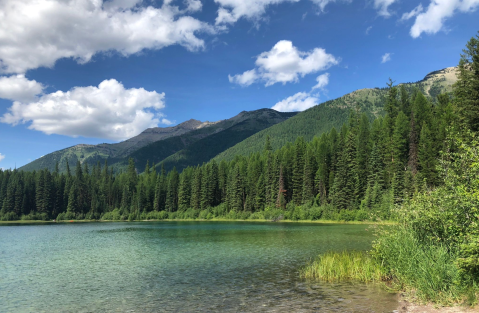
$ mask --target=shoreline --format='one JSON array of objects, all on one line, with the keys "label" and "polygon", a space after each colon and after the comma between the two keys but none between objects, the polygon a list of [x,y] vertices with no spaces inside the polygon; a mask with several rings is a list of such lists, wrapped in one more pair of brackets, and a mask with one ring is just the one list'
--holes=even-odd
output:
[{"label": "shoreline", "polygon": [[479,307],[468,307],[460,305],[444,306],[439,307],[434,305],[430,303],[426,304],[420,304],[408,301],[406,296],[402,293],[397,293],[398,301],[398,308],[392,312],[397,313],[479,313]]},{"label": "shoreline", "polygon": [[66,223],[101,223],[124,222],[126,223],[131,222],[231,222],[274,223],[292,223],[315,224],[338,224],[361,225],[394,225],[397,223],[393,221],[383,221],[379,222],[369,221],[347,221],[325,220],[285,220],[275,221],[263,219],[246,220],[242,219],[225,219],[220,218],[216,219],[162,219],[140,220],[134,220],[130,221],[126,220],[67,220],[55,221],[51,220],[47,221],[39,220],[24,220],[4,221],[0,221],[0,227],[3,224],[43,224]]}]

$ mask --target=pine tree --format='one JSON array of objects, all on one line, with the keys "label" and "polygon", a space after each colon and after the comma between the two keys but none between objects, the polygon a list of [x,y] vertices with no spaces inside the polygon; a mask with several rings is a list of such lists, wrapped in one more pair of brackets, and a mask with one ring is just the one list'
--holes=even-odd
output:
[{"label": "pine tree", "polygon": [[302,199],[302,203],[307,203],[311,201],[315,196],[314,191],[314,173],[315,175],[314,167],[315,169],[314,158],[309,148],[306,153],[305,158],[303,174],[303,184],[302,191],[303,189]]},{"label": "pine tree", "polygon": [[430,185],[435,185],[436,181],[436,155],[434,147],[434,143],[432,139],[432,135],[428,127],[427,123],[424,123],[421,131],[419,144],[418,159],[419,157],[420,171],[422,176],[426,181]]},{"label": "pine tree", "polygon": [[198,167],[194,169],[194,170],[192,182],[191,197],[190,203],[190,207],[196,210],[200,210],[201,206],[201,190],[202,176],[202,172],[200,167]]},{"label": "pine tree", "polygon": [[268,134],[265,141],[264,151],[272,151],[272,148],[270,140],[270,136]]},{"label": "pine tree", "polygon": [[479,131],[479,31],[475,38],[473,36],[467,43],[459,62],[459,69],[458,80],[454,86],[455,104],[460,121],[467,127],[474,131]]},{"label": "pine tree", "polygon": [[168,181],[167,190],[166,201],[165,206],[166,204],[166,208],[169,212],[173,212],[177,211],[178,207],[178,193],[179,175],[176,169],[176,167],[174,167],[172,171],[169,172],[167,180]]},{"label": "pine tree", "polygon": [[276,203],[276,207],[284,209],[285,208],[286,202],[285,195],[286,191],[284,188],[284,183],[283,168],[281,165],[279,173],[278,188]]},{"label": "pine tree", "polygon": [[357,141],[357,155],[356,159],[357,167],[358,192],[358,198],[362,198],[365,192],[367,187],[368,175],[368,158],[371,152],[370,143],[370,131],[369,120],[365,114],[362,114],[359,126],[359,129]]},{"label": "pine tree", "polygon": [[415,116],[413,112],[411,114],[410,125],[409,140],[408,163],[408,167],[411,172],[415,176],[418,170],[418,140],[419,142],[417,128],[415,120]]},{"label": "pine tree", "polygon": [[303,137],[299,137],[295,142],[294,148],[293,171],[293,201],[296,205],[300,205],[302,201],[303,193],[303,189],[302,191],[303,186],[304,166],[304,159],[305,149],[306,145]]},{"label": "pine tree", "polygon": [[228,201],[228,205],[229,209],[237,212],[243,210],[243,197],[244,199],[242,184],[239,164],[236,164],[228,176],[228,196],[227,194]]}]

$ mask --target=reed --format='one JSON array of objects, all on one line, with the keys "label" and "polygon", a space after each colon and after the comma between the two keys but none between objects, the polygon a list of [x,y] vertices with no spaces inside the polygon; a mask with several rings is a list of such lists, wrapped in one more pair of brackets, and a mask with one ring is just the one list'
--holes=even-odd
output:
[{"label": "reed", "polygon": [[387,278],[384,268],[373,258],[365,252],[357,251],[346,251],[342,252],[328,252],[322,255],[302,269],[300,273],[301,277],[308,279],[315,279],[328,282],[348,281],[369,282],[374,282],[383,280]]}]

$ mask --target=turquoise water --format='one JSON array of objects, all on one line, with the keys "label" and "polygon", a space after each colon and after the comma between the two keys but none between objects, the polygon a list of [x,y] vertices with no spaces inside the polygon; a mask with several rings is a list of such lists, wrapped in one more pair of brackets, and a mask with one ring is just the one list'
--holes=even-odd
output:
[{"label": "turquoise water", "polygon": [[366,249],[370,247],[372,236],[366,225],[340,225],[277,223],[211,222],[143,222],[139,223],[88,223],[37,225],[12,225],[0,227],[0,312],[391,312],[397,308],[396,297],[376,287],[350,284],[330,284],[304,281],[299,278],[298,269],[318,254],[327,250]]}]

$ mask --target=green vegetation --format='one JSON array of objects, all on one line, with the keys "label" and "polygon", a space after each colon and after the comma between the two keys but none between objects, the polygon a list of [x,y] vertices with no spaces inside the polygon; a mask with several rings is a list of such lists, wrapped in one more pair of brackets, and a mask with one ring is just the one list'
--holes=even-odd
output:
[{"label": "green vegetation", "polygon": [[[372,89],[361,89],[336,99],[328,101],[307,110],[283,122],[261,131],[221,153],[215,157],[216,161],[224,160],[229,161],[240,155],[246,156],[263,150],[265,140],[269,135],[274,151],[302,136],[306,141],[310,141],[314,137],[330,131],[334,127],[339,130],[342,125],[348,121],[349,113],[352,109],[359,114],[364,113],[370,121],[385,114],[384,108],[389,88],[374,88]],[[409,94],[420,92],[432,101],[436,101],[437,96],[441,93],[451,93],[453,84],[456,80],[456,68],[449,68],[428,74],[421,82],[400,84],[400,89]],[[407,111],[406,116],[410,117]]]},{"label": "green vegetation", "polygon": [[[351,263],[358,267],[376,266],[377,271],[382,273],[383,279],[390,278],[389,289],[406,291],[412,297],[421,302],[434,302],[440,304],[460,303],[477,304],[479,271],[479,146],[477,122],[479,82],[479,36],[470,40],[461,58],[459,79],[455,87],[453,98],[456,126],[446,128],[446,136],[441,142],[441,152],[439,158],[423,152],[433,145],[428,139],[419,145],[418,151],[424,150],[418,161],[428,164],[436,164],[425,172],[424,182],[431,185],[414,192],[414,196],[398,203],[392,213],[398,221],[398,226],[380,227],[377,232],[378,237],[368,255],[360,259],[354,254],[343,253],[339,256],[332,254],[322,257],[304,269],[305,277],[327,280],[346,279],[366,281],[378,280],[366,275],[355,275],[355,270],[345,273],[346,269],[352,268]],[[422,127],[420,138],[429,138],[433,133]],[[334,257],[338,260],[337,264],[329,263]]]},{"label": "green vegetation", "polygon": [[346,281],[371,282],[375,282],[383,280],[386,278],[385,270],[375,259],[370,257],[365,252],[355,251],[350,252],[329,252],[319,256],[317,260],[314,261],[306,267],[302,269],[300,273],[301,277],[308,279],[317,279],[329,282]]}]

